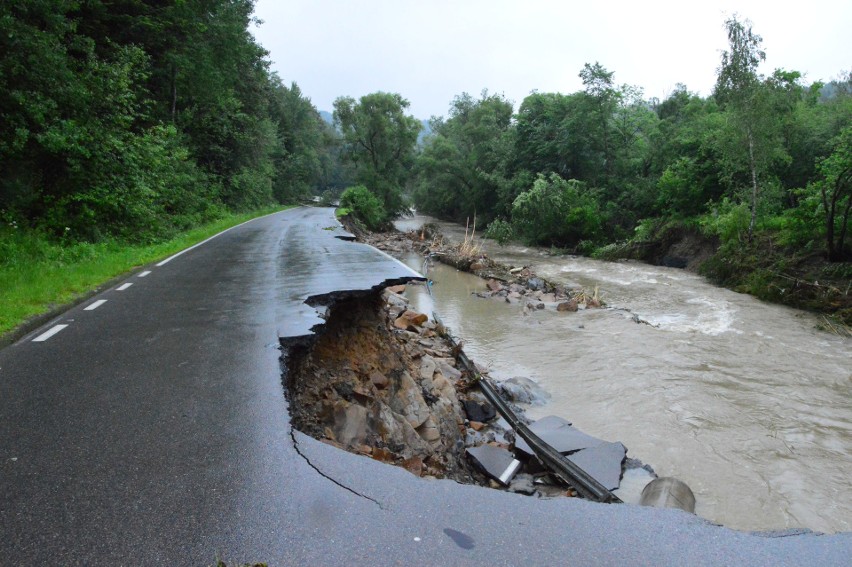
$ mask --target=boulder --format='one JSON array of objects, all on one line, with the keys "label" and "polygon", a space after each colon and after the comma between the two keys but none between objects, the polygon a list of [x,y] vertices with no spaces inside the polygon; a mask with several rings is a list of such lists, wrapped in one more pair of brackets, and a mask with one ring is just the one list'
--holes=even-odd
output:
[{"label": "boulder", "polygon": [[402,315],[402,317],[408,319],[412,323],[417,326],[424,324],[428,320],[428,316],[425,314],[416,312],[411,310],[406,310]]},{"label": "boulder", "polygon": [[503,287],[501,283],[496,280],[492,279],[488,280],[486,284],[488,288],[491,292],[496,292],[500,291]]},{"label": "boulder", "polygon": [[334,413],[334,423],[333,427],[334,439],[345,446],[357,446],[365,443],[367,432],[367,410],[362,406],[355,404],[350,404],[344,401],[341,401],[335,404]]},{"label": "boulder", "polygon": [[428,355],[424,355],[421,360],[420,373],[422,379],[431,381],[435,372],[437,368],[437,363],[432,357]]},{"label": "boulder", "polygon": [[416,476],[420,477],[422,475],[424,467],[423,459],[419,456],[414,456],[406,459],[402,462],[402,466],[407,470]]},{"label": "boulder", "polygon": [[461,371],[454,367],[454,360],[450,358],[437,358],[436,361],[438,371],[449,380],[456,381],[460,379],[462,375]]},{"label": "boulder", "polygon": [[541,278],[535,277],[531,277],[527,282],[527,287],[535,291],[542,290],[545,288],[545,282]]},{"label": "boulder", "polygon": [[377,389],[381,390],[387,388],[389,382],[388,378],[384,375],[378,372],[371,372],[369,376],[371,382]]},{"label": "boulder", "polygon": [[516,403],[535,405],[543,405],[552,398],[549,393],[531,379],[523,377],[514,377],[496,383],[496,386],[500,391],[504,398]]},{"label": "boulder", "polygon": [[423,424],[430,415],[430,410],[423,397],[421,388],[412,378],[407,372],[402,372],[397,389],[390,401],[391,409],[398,413],[410,423],[411,427],[416,428]]},{"label": "boulder", "polygon": [[578,304],[577,300],[573,298],[565,302],[559,303],[557,306],[557,311],[562,312],[578,312]]},{"label": "boulder", "polygon": [[490,404],[483,402],[478,402],[470,400],[464,400],[462,404],[467,415],[470,421],[486,422],[492,419],[496,416],[496,411]]}]

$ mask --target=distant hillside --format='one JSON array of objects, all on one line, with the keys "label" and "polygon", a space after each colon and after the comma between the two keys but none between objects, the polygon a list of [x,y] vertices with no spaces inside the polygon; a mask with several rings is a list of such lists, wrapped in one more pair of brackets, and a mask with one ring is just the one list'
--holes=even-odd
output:
[{"label": "distant hillside", "polygon": [[322,119],[326,122],[331,125],[333,124],[333,116],[331,112],[320,110],[319,113]]},{"label": "distant hillside", "polygon": [[421,146],[424,141],[425,137],[432,133],[432,131],[429,124],[429,120],[421,120],[422,128],[418,136],[417,143]]}]

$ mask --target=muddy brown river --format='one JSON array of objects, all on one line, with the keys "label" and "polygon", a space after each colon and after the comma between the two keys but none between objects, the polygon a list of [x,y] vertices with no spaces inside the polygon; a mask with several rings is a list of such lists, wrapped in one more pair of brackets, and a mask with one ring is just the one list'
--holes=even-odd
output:
[{"label": "muddy brown river", "polygon": [[[437,263],[428,269],[433,284],[434,304],[426,293],[414,291],[414,300],[422,311],[436,310],[455,335],[463,339],[466,352],[498,380],[520,375],[534,379],[553,396],[549,404],[527,408],[532,418],[553,414],[569,419],[580,429],[604,439],[624,442],[630,455],[652,465],[660,476],[674,476],[686,482],[696,494],[698,516],[741,530],[774,530],[804,528],[830,533],[852,529],[852,340],[815,329],[815,315],[771,304],[709,284],[702,277],[680,270],[631,262],[613,263],[571,256],[550,256],[541,250],[484,241],[484,249],[493,259],[516,266],[531,266],[537,274],[555,282],[598,290],[610,309],[558,313],[551,309],[529,313],[520,305],[474,297],[471,292],[483,290],[483,280]],[[462,240],[464,227],[438,222],[448,239]],[[399,222],[403,231],[421,225],[424,216]],[[421,270],[422,260],[413,256],[406,261]],[[634,314],[649,324],[636,324]]]}]

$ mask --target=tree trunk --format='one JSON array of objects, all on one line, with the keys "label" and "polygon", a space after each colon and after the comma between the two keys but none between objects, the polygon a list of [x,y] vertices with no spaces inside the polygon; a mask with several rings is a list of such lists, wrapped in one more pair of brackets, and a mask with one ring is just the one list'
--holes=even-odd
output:
[{"label": "tree trunk", "polygon": [[176,65],[173,64],[171,70],[171,106],[170,110],[171,118],[172,123],[174,124],[176,120],[176,105],[177,99],[176,84],[176,80],[177,72]]},{"label": "tree trunk", "polygon": [[754,154],[754,139],[751,127],[749,127],[747,132],[749,153],[750,169],[751,170],[752,186],[751,215],[748,232],[748,241],[751,242],[756,222],[756,211],[758,196],[758,187],[756,166]]}]

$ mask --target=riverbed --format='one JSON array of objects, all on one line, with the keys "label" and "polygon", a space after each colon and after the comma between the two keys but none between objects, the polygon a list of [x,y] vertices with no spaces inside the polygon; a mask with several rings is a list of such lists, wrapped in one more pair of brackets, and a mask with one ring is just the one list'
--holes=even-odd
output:
[{"label": "riverbed", "polygon": [[[629,262],[604,262],[581,257],[553,255],[544,250],[481,240],[485,252],[497,261],[517,266],[531,266],[537,274],[556,283],[598,290],[608,307],[563,314],[550,310],[530,312],[520,305],[471,295],[483,289],[483,280],[438,263],[428,269],[433,281],[434,306],[427,293],[412,293],[420,311],[436,310],[455,335],[463,339],[465,351],[497,380],[521,375],[535,380],[553,396],[547,405],[526,408],[532,418],[560,415],[591,435],[626,444],[631,455],[651,464],[660,476],[674,476],[686,482],[696,494],[698,516],[742,531],[805,528],[828,533],[852,530],[852,341],[817,329],[815,316],[711,285],[701,277],[682,270]],[[465,228],[438,222],[447,239],[462,240]],[[406,231],[432,219],[417,217],[398,223]],[[422,259],[413,256],[408,263],[422,270]]]}]

